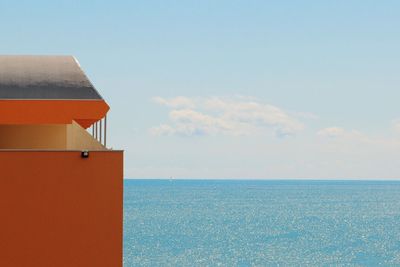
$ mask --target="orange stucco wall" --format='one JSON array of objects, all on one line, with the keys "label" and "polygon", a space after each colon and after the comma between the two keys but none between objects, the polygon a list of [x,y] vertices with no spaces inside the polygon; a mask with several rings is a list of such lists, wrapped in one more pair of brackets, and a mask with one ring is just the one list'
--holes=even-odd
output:
[{"label": "orange stucco wall", "polygon": [[12,151],[0,150],[0,266],[34,266],[46,267],[51,266],[71,266],[80,267],[95,266],[99,267],[122,266],[123,184],[123,151],[92,151],[87,159],[81,158],[80,151]]}]

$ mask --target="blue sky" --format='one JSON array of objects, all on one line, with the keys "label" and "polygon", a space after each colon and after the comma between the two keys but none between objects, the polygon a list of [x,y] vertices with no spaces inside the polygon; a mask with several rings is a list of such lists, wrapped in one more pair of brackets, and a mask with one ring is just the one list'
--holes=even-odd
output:
[{"label": "blue sky", "polygon": [[113,147],[126,149],[125,176],[129,178],[160,178],[164,177],[189,178],[346,178],[382,179],[400,178],[400,89],[400,32],[400,1],[127,1],[0,1],[1,54],[71,54],[76,56],[92,81],[112,107],[109,117],[109,140]]}]

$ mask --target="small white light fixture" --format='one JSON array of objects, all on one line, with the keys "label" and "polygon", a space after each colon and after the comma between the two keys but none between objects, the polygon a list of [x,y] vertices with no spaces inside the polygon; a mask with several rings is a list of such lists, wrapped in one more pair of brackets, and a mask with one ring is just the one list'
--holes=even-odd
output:
[{"label": "small white light fixture", "polygon": [[81,157],[84,158],[88,158],[89,156],[89,151],[87,150],[85,150],[81,152]]}]

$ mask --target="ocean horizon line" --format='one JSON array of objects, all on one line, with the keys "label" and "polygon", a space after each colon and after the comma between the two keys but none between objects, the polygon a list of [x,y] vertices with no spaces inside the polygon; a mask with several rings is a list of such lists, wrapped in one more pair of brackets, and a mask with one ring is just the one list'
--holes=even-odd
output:
[{"label": "ocean horizon line", "polygon": [[369,182],[367,181],[374,182],[400,182],[400,178],[384,178],[382,179],[376,178],[322,178],[318,179],[314,178],[255,178],[162,178],[164,177],[158,178],[133,178],[125,177],[124,180],[129,181],[147,181],[145,180],[152,181],[280,181],[284,182],[285,181],[289,182],[292,181],[296,182],[303,181],[327,182],[331,181],[344,182],[348,181],[348,182],[352,181],[357,182]]}]

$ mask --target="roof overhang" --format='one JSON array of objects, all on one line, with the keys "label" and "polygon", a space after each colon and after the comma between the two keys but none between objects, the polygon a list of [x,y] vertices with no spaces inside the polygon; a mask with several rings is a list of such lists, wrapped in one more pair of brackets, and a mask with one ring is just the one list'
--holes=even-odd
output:
[{"label": "roof overhang", "polygon": [[107,114],[109,107],[107,103],[103,100],[4,100],[0,99],[0,124],[69,124],[75,121],[80,124],[83,128],[87,128],[97,121],[103,118]]},{"label": "roof overhang", "polygon": [[0,124],[69,124],[74,120],[84,128],[88,128],[95,122],[103,118],[109,109],[109,107],[95,88],[81,68],[77,60],[72,56],[4,56],[0,55]]}]

